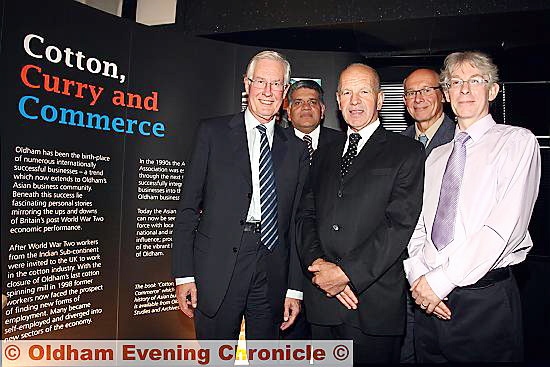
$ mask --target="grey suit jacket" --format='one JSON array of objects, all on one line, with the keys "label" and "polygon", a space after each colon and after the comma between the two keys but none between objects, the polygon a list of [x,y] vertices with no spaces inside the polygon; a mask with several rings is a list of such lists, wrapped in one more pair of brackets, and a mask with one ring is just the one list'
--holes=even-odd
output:
[{"label": "grey suit jacket", "polygon": [[[447,143],[453,140],[455,132],[456,123],[452,120],[445,114],[443,121],[441,125],[434,136],[429,142],[426,148],[426,156],[428,156],[434,148]],[[410,137],[414,139],[416,134],[414,123],[401,133],[406,136]]]}]

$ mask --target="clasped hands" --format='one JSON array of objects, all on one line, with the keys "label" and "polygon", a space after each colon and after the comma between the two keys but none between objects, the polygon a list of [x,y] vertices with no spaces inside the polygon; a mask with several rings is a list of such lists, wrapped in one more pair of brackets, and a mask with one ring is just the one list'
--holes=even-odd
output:
[{"label": "clasped hands", "polygon": [[414,281],[410,289],[412,293],[412,296],[418,306],[427,314],[434,313],[439,319],[450,320],[451,316],[451,312],[447,305],[435,294],[426,279],[424,275]]},{"label": "clasped hands", "polygon": [[325,292],[328,297],[336,297],[347,309],[357,309],[358,300],[356,296],[349,286],[350,280],[340,267],[333,263],[320,258],[314,261],[307,269],[313,274],[312,283]]}]

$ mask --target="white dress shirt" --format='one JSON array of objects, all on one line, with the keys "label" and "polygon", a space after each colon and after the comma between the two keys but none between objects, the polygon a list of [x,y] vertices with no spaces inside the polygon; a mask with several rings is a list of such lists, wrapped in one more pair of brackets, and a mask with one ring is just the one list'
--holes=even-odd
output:
[{"label": "white dress shirt", "polygon": [[[436,295],[443,300],[454,288],[474,284],[491,270],[523,262],[533,244],[528,231],[528,226],[538,192],[541,166],[539,145],[534,135],[528,129],[495,123],[490,114],[466,129],[471,138],[466,142],[467,153],[456,218],[454,240],[439,252],[433,244],[431,236],[443,176],[447,162],[453,148],[453,141],[434,149],[426,161],[424,199],[422,213],[408,246],[410,258],[404,261],[405,272],[410,285],[423,274]],[[460,131],[457,124],[455,135]]]},{"label": "white dress shirt", "polygon": [[[247,108],[244,114],[244,116],[250,162],[252,183],[252,196],[247,217],[247,222],[261,222],[261,217],[259,170],[261,140],[261,135],[257,127],[260,123]],[[273,139],[275,123],[275,117],[272,120],[264,124],[266,128],[266,133],[270,147],[273,145]],[[303,293],[300,291],[288,289],[285,297],[303,300]],[[175,278],[175,284],[177,285],[195,282],[194,277],[186,277],[184,278]]]},{"label": "white dress shirt", "polygon": [[[309,135],[312,139],[312,146],[314,150],[317,150],[321,127],[319,125],[310,133],[306,135]],[[302,132],[295,128],[294,127],[294,132],[297,137],[302,140],[306,134]]]},{"label": "white dress shirt", "polygon": [[347,133],[347,137],[342,154],[344,156],[348,148],[349,140],[349,135],[353,133],[357,133],[361,135],[361,138],[358,143],[357,150],[357,155],[359,154],[363,147],[367,142],[370,137],[372,136],[375,131],[380,125],[379,119],[378,119],[358,131],[354,131],[348,126]]}]

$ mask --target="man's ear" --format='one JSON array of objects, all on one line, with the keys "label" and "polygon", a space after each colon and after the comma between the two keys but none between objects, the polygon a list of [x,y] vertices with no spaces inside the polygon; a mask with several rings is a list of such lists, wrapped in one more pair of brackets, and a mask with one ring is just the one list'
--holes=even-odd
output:
[{"label": "man's ear", "polygon": [[490,87],[489,88],[489,101],[493,101],[496,97],[497,96],[500,89],[500,87],[498,83],[492,83]]}]

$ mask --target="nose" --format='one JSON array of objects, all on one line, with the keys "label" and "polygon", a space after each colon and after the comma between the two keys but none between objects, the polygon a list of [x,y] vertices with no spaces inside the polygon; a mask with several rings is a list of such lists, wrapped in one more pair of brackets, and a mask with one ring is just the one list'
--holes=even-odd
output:
[{"label": "nose", "polygon": [[352,93],[351,97],[350,102],[352,105],[356,105],[360,103],[360,99],[358,94],[356,93]]},{"label": "nose", "polygon": [[265,83],[264,89],[263,89],[262,93],[267,96],[270,96],[272,93],[272,87],[271,83]]},{"label": "nose", "polygon": [[415,91],[414,100],[415,103],[420,103],[424,101],[424,97],[421,93],[420,91]]},{"label": "nose", "polygon": [[460,87],[460,90],[461,94],[469,94],[470,92],[470,86],[469,82],[465,81]]}]

